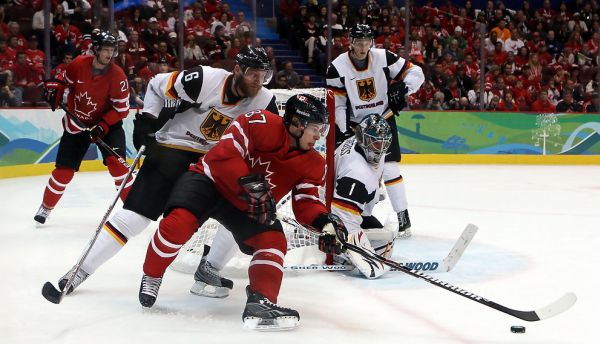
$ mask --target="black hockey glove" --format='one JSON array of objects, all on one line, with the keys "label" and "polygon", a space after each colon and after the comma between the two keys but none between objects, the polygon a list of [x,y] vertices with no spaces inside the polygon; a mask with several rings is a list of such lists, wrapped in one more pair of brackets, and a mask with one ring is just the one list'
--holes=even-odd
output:
[{"label": "black hockey glove", "polygon": [[54,111],[58,108],[63,99],[64,92],[68,85],[64,81],[52,78],[44,81],[44,85],[43,96],[44,100],[49,103],[52,111]]},{"label": "black hockey glove", "polygon": [[109,131],[109,126],[106,122],[101,120],[100,122],[90,128],[89,131],[90,140],[92,143],[96,143],[99,139],[101,139],[106,136],[106,135]]},{"label": "black hockey glove", "polygon": [[250,218],[260,223],[269,225],[273,224],[276,218],[276,203],[271,191],[268,183],[261,174],[252,174],[251,175],[240,177],[238,181],[240,185],[244,190],[246,192],[245,197],[247,204],[247,213]]},{"label": "black hockey glove", "polygon": [[352,131],[354,130],[349,129],[345,132],[342,132],[336,124],[335,131],[335,148],[339,147],[345,140],[349,138],[354,136],[356,134]]},{"label": "black hockey glove", "polygon": [[339,254],[347,250],[343,244],[347,241],[348,233],[345,226],[340,218],[336,215],[328,213],[326,223],[322,228],[322,232],[319,237],[319,250],[327,254]]},{"label": "black hockey glove", "polygon": [[137,113],[133,121],[134,125],[133,134],[133,144],[136,150],[139,150],[142,145],[144,145],[147,147],[146,152],[147,154],[149,148],[155,144],[155,136],[157,120],[144,113]]},{"label": "black hockey glove", "polygon": [[402,80],[395,82],[391,83],[388,87],[388,101],[390,109],[394,112],[395,115],[399,115],[402,110],[407,107],[406,99],[408,92],[408,88],[404,82]]}]

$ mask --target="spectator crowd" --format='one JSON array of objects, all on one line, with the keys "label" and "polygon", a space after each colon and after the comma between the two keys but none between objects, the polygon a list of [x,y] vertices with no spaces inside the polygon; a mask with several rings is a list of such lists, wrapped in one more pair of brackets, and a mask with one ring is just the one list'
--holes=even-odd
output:
[{"label": "spectator crowd", "polygon": [[[528,0],[519,2],[520,8],[507,8],[502,1],[488,1],[485,8],[476,9],[470,0],[460,5],[448,0],[437,6],[430,0],[412,2],[409,13],[409,30],[405,31],[405,11],[395,0],[366,0],[356,6],[345,0],[334,1],[330,27],[325,0],[279,0],[278,33],[323,77],[326,71],[328,31],[332,36],[332,59],[347,51],[349,46],[349,29],[356,23],[369,24],[376,33],[374,44],[408,58],[423,68],[427,79],[422,88],[410,98],[411,108],[438,110],[476,110],[482,107],[490,111],[578,112],[600,112],[598,89],[600,49],[600,4],[594,0],[568,0],[555,5],[549,0],[544,0],[540,8],[533,8]],[[199,0],[186,7],[184,13],[184,45],[182,56],[178,50],[177,17],[177,0],[142,0],[139,4],[115,12],[114,24],[119,54],[115,59],[129,77],[132,106],[142,104],[146,83],[154,74],[175,69],[181,60],[186,68],[200,64],[232,69],[233,59],[242,45],[249,44],[261,45],[260,32],[254,39],[253,26],[242,11],[233,14],[228,3],[217,0]],[[49,59],[53,76],[59,75],[76,55],[91,54],[90,32],[95,28],[108,29],[109,11],[100,0],[52,0],[50,56],[46,57],[43,51],[43,0],[13,0],[0,8],[0,106],[42,106],[41,98],[45,58]],[[277,73],[268,87],[276,88],[311,87],[310,76],[297,74],[291,61],[279,61],[271,46],[266,48]],[[481,70],[481,50],[486,56]]]}]

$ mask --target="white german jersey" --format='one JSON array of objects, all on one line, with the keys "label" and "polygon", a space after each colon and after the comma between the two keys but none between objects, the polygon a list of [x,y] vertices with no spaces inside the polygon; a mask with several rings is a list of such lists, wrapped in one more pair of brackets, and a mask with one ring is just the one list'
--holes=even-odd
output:
[{"label": "white german jersey", "polygon": [[196,151],[204,153],[215,145],[232,122],[241,114],[260,109],[266,109],[277,114],[275,98],[270,90],[263,87],[255,97],[237,98],[231,93],[231,84],[233,80],[233,74],[224,70],[205,66],[200,66],[195,68],[178,72],[164,73],[156,75],[149,83],[144,101],[144,107],[143,111],[157,117],[166,110],[170,113],[171,118],[155,135],[158,143],[169,147]]},{"label": "white german jersey", "polygon": [[382,155],[380,163],[376,166],[369,165],[364,157],[356,149],[356,137],[351,137],[343,142],[335,151],[335,188],[331,205],[331,212],[340,217],[343,221],[349,233],[357,231],[361,229],[362,217],[371,215],[376,202],[379,198],[379,187],[382,176],[385,156]]},{"label": "white german jersey", "polygon": [[368,53],[366,65],[364,69],[357,68],[351,59],[350,52],[343,53],[335,59],[328,68],[326,80],[327,85],[333,92],[335,96],[335,108],[336,123],[342,132],[347,132],[347,121],[358,123],[366,115],[376,113],[387,118],[390,114],[387,95],[388,85],[391,80],[403,80],[408,88],[408,94],[416,93],[425,79],[421,68],[385,49],[371,48]]}]

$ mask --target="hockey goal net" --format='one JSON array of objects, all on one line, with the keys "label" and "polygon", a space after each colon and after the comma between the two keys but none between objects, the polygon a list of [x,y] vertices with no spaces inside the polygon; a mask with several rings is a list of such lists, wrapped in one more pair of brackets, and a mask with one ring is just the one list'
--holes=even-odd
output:
[{"label": "hockey goal net", "polygon": [[[334,138],[334,105],[332,93],[324,88],[311,88],[307,89],[296,89],[292,90],[278,89],[271,90],[276,97],[276,101],[280,116],[284,115],[286,102],[292,95],[307,93],[316,97],[322,101],[327,109],[331,126],[328,135],[320,139],[315,147],[323,156],[326,160],[327,166],[326,186],[320,190],[320,196],[323,201],[329,203],[331,187],[327,189],[327,185],[332,185],[334,168],[333,159],[335,149]],[[205,245],[210,246],[218,228],[218,222],[209,218],[184,246],[171,266],[173,270],[188,273],[194,273],[200,261]],[[288,255],[285,262],[300,263],[322,263],[322,257],[316,248],[318,237],[314,234],[282,222],[288,245]],[[291,192],[278,203],[278,213],[284,216],[295,218],[291,207]],[[295,254],[289,253],[296,250]]]}]

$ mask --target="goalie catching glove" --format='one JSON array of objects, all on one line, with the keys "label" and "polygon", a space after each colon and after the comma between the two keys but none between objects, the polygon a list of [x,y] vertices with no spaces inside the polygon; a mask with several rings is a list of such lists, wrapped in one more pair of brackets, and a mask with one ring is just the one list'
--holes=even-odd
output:
[{"label": "goalie catching glove", "polygon": [[245,197],[247,204],[247,215],[252,219],[262,224],[272,225],[276,218],[276,203],[271,191],[268,183],[262,175],[258,174],[251,174],[247,176],[240,177],[238,181],[243,190],[246,192]]},{"label": "goalie catching glove", "polygon": [[407,107],[406,97],[408,93],[408,88],[404,82],[400,80],[396,82],[391,83],[388,87],[388,101],[390,109],[395,113],[393,114],[399,115],[402,110]]},{"label": "goalie catching glove", "polygon": [[322,214],[315,222],[318,228],[318,223],[325,223],[322,227],[322,232],[319,237],[319,250],[327,254],[340,254],[345,251],[344,243],[347,241],[348,233],[341,219],[337,215],[331,214]]},{"label": "goalie catching glove", "polygon": [[53,78],[45,81],[44,84],[44,88],[43,97],[45,101],[49,103],[52,111],[54,111],[59,108],[63,98],[64,92],[68,85],[62,80]]}]

